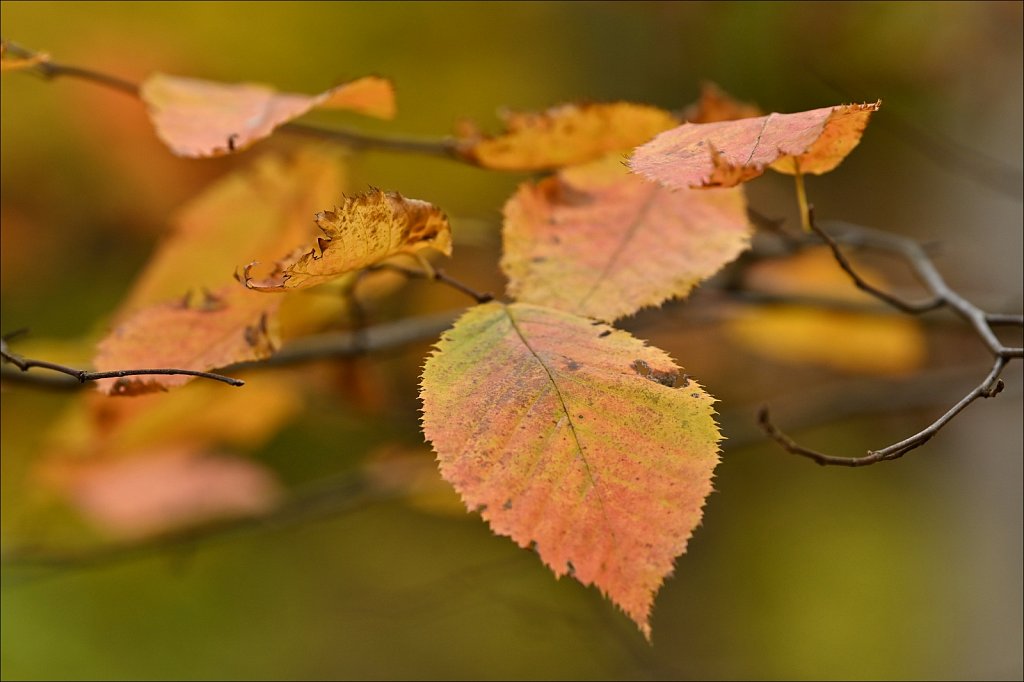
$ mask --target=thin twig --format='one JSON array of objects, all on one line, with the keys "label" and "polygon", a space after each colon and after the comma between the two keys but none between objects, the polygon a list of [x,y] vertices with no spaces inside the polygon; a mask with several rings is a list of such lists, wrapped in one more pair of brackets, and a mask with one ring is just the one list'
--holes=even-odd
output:
[{"label": "thin twig", "polygon": [[451,326],[460,311],[447,311],[440,313],[420,316],[367,327],[357,331],[336,332],[309,336],[285,346],[271,357],[264,360],[237,364],[227,368],[234,371],[289,366],[322,359],[353,357],[366,353],[387,351],[410,344],[434,339]]},{"label": "thin twig", "polygon": [[93,371],[78,369],[48,361],[31,359],[9,352],[6,339],[0,339],[0,356],[4,362],[12,364],[24,373],[33,368],[46,369],[73,377],[81,384],[102,379],[146,375],[185,375],[214,380],[238,387],[243,386],[245,382],[241,380],[226,376],[209,372],[172,368],[142,369],[130,369],[106,371]]},{"label": "thin twig", "polygon": [[[48,80],[59,77],[71,77],[89,81],[112,88],[137,97],[139,96],[139,85],[121,78],[88,69],[59,63],[47,59],[32,66],[30,70]],[[4,41],[5,48],[12,54],[19,57],[29,59],[36,57],[38,53],[11,42]]]},{"label": "thin twig", "polygon": [[[822,238],[830,248],[838,264],[851,278],[856,286],[867,293],[904,312],[914,314],[930,311],[945,305],[944,299],[938,294],[934,295],[931,299],[923,301],[907,301],[876,287],[865,280],[855,271],[852,265],[840,249],[836,240],[818,226],[813,215],[813,206],[807,210],[810,217],[810,228]],[[907,254],[902,243],[890,245],[914,262],[919,255],[924,259],[923,252]],[[929,274],[935,271],[932,267]],[[918,245],[911,243],[915,248]],[[881,235],[874,235],[876,238]]]},{"label": "thin twig", "polygon": [[[772,421],[767,405],[759,411],[758,421],[763,431],[789,452],[809,458],[821,465],[858,467],[899,458],[927,442],[952,419],[978,398],[992,398],[1003,389],[1003,381],[998,377],[1010,360],[1024,357],[1024,349],[1005,346],[994,333],[992,324],[1013,325],[1024,324],[1022,316],[991,313],[982,310],[949,287],[921,246],[910,239],[840,222],[841,233],[835,236],[826,232],[817,224],[812,206],[809,211],[810,227],[828,244],[837,262],[858,287],[880,300],[904,312],[918,314],[941,308],[948,308],[968,322],[993,356],[993,366],[984,379],[939,418],[917,433],[901,441],[859,457],[842,457],[822,453],[800,445],[780,430]],[[839,242],[893,253],[903,257],[933,298],[925,301],[909,301],[871,285],[858,274],[839,247]]]},{"label": "thin twig", "polygon": [[458,154],[457,142],[454,138],[428,139],[385,137],[350,129],[328,128],[293,122],[281,126],[280,131],[309,136],[340,143],[355,149],[371,149],[432,156],[460,161],[467,160]]},{"label": "thin twig", "polygon": [[371,271],[387,270],[400,273],[408,277],[433,280],[443,283],[472,298],[479,304],[490,302],[495,298],[493,294],[485,292],[479,292],[467,285],[445,273],[444,269],[432,268],[432,272],[417,270],[391,263],[382,263],[369,267]]},{"label": "thin twig", "polygon": [[897,459],[928,442],[936,433],[971,403],[980,398],[988,398],[993,397],[1002,391],[1003,383],[998,377],[1008,360],[997,357],[992,369],[983,381],[938,419],[928,426],[910,437],[879,450],[870,451],[863,457],[846,457],[829,455],[801,446],[775,426],[771,419],[768,406],[762,407],[758,414],[758,422],[762,429],[788,452],[809,458],[821,465],[831,465],[851,467],[860,467],[883,461]]},{"label": "thin twig", "polygon": [[985,317],[989,325],[994,326],[1019,326],[1024,327],[1024,315],[1003,314],[987,313]]}]

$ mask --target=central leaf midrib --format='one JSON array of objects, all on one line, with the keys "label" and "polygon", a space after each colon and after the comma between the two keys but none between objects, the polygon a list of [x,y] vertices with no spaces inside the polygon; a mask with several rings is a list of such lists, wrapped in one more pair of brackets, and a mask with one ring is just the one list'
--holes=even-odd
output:
[{"label": "central leaf midrib", "polygon": [[766,117],[751,149],[747,159],[742,166],[748,166],[751,162],[752,158],[759,147],[762,138],[772,118],[776,114],[772,113]]},{"label": "central leaf midrib", "polygon": [[530,344],[516,322],[508,307],[504,305],[504,311],[510,322],[511,326],[525,347],[535,359],[545,372],[554,390],[573,437],[578,456],[582,462],[589,481],[597,496],[598,502],[605,525],[614,543],[615,534],[608,517],[602,493],[594,477],[589,463],[585,455],[571,414],[566,404],[565,399],[551,371]]},{"label": "central leaf midrib", "polygon": [[584,295],[576,307],[577,311],[581,310],[609,275],[624,252],[627,246],[635,236],[639,228],[644,222],[652,206],[657,195],[657,188],[653,186],[647,200],[640,209],[621,238],[614,251],[588,292]]}]

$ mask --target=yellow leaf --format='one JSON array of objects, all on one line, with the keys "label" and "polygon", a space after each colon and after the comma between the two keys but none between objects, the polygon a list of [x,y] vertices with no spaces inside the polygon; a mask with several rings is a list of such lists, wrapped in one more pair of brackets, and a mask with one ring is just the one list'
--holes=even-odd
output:
[{"label": "yellow leaf", "polygon": [[316,214],[316,221],[325,236],[317,239],[316,247],[300,248],[278,263],[268,277],[258,280],[252,277],[253,264],[245,268],[245,283],[251,290],[274,292],[308,288],[334,280],[341,276],[367,267],[399,254],[415,255],[427,247],[448,255],[452,247],[450,226],[444,213],[437,207],[427,202],[404,198],[398,193],[375,190],[363,195],[345,198],[340,206]]},{"label": "yellow leaf", "polygon": [[539,170],[589,162],[612,152],[625,152],[679,123],[670,113],[652,106],[620,102],[616,103],[578,105],[568,104],[540,113],[507,113],[503,116],[506,132],[496,137],[484,137],[474,130],[461,134],[459,150],[464,157],[484,167],[505,170]]}]

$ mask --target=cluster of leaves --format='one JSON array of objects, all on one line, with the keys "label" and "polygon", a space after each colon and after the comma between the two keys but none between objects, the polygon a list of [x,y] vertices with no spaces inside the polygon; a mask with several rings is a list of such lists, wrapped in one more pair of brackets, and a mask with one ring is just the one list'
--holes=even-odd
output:
[{"label": "cluster of leaves", "polygon": [[[464,126],[452,147],[452,156],[488,169],[551,173],[521,185],[504,206],[502,269],[508,277],[508,302],[479,300],[443,336],[424,366],[421,387],[423,431],[437,453],[441,474],[494,531],[536,551],[552,571],[598,587],[649,636],[653,598],[699,522],[718,459],[719,434],[711,396],[669,356],[613,325],[641,309],[684,296],[747,249],[752,234],[742,184],[770,169],[793,175],[831,171],[856,145],[877,103],[768,115],[708,87],[698,104],[681,115],[637,103],[569,104],[544,112],[506,115],[505,132],[491,137]],[[288,157],[268,156],[211,187],[176,216],[173,228],[117,313],[114,328],[100,344],[93,365],[101,370],[165,367],[202,371],[270,358],[285,340],[306,336],[347,311],[350,290],[370,271],[403,260],[427,277],[436,274],[430,257],[452,254],[451,224],[438,206],[382,189],[344,198],[339,164],[332,152],[310,147]],[[106,502],[101,490],[138,473],[118,456],[158,437],[164,452],[152,459],[163,476],[197,481],[196,467],[210,467],[220,444],[265,433],[295,408],[287,381],[248,392],[231,407],[250,421],[227,431],[210,427],[215,400],[184,403],[158,393],[194,380],[184,375],[148,375],[103,380],[98,392],[133,397],[132,407],[111,407],[104,395],[86,399],[60,449],[91,456],[56,474],[91,516],[132,535],[152,530],[152,523]],[[201,158],[241,152],[314,107],[344,109],[385,119],[395,114],[394,90],[384,78],[363,78],[312,96],[281,93],[262,85],[215,83],[156,74],[138,88],[157,134],[174,155]],[[253,513],[277,495],[273,484],[222,456],[218,473],[237,482],[219,513]],[[46,59],[5,56],[3,70],[35,68]],[[337,293],[331,297],[306,295],[311,286]],[[182,523],[194,507],[182,503]]]}]

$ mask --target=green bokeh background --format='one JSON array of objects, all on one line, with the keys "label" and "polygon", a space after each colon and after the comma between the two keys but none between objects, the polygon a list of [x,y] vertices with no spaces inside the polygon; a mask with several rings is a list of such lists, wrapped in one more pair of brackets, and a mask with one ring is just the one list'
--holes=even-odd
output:
[{"label": "green bokeh background", "polygon": [[[727,444],[703,524],[655,602],[653,647],[595,590],[553,577],[533,555],[490,533],[477,516],[434,516],[384,499],[308,522],[62,572],[3,569],[1,662],[4,679],[320,678],[871,679],[945,678],[1018,679],[1022,676],[1021,377],[1019,363],[1007,372],[1008,395],[972,407],[925,448],[897,463],[860,470],[821,469],[740,437]],[[437,137],[465,116],[492,127],[497,108],[537,110],[565,101],[633,100],[676,108],[695,99],[702,78],[773,111],[796,111],[848,101],[885,100],[862,145],[836,172],[808,182],[818,212],[942,243],[938,264],[951,281],[988,307],[1021,310],[1021,207],[1019,191],[1000,191],[976,169],[1021,165],[1022,16],[1021,3],[2,3],[2,36],[72,63],[140,79],[151,69],[228,81],[261,80],[295,92],[315,92],[343,79],[379,72],[398,86],[400,116],[391,124],[343,119],[369,130]],[[41,338],[95,338],[167,226],[167,213],[247,156],[203,162],[158,157],[151,176],[131,159],[160,152],[136,101],[85,83],[12,74],[2,82],[3,332],[27,325]],[[301,483],[348,470],[382,441],[418,442],[416,377],[427,343],[376,361],[398,401],[368,418],[343,399],[317,394],[301,417],[253,456],[273,467],[285,482]],[[441,160],[370,152],[352,159],[353,186],[383,186],[440,204],[464,228],[455,263],[485,288],[503,286],[495,267],[500,206],[524,176],[486,172]],[[71,398],[5,385],[2,394],[4,547],[75,533],[74,520],[25,515],[38,441]],[[744,425],[758,402],[786,393],[789,371],[737,356],[733,362],[692,357],[673,334],[672,320],[687,310],[667,307],[669,322],[646,312],[626,325],[672,352]],[[900,438],[933,419],[954,393],[925,408],[833,421],[797,434],[822,447],[856,454]],[[750,185],[751,204],[763,212],[794,219],[792,189],[783,177],[765,177]],[[930,363],[977,362],[981,377],[987,356],[967,337],[937,347]],[[458,298],[410,293],[408,308],[462,305]],[[824,384],[837,376],[803,375]],[[701,373],[702,362],[727,368]]]}]

